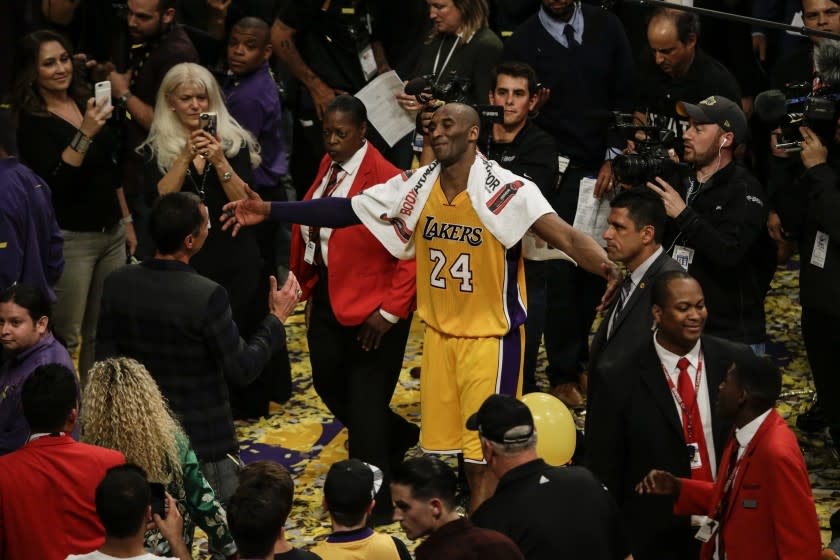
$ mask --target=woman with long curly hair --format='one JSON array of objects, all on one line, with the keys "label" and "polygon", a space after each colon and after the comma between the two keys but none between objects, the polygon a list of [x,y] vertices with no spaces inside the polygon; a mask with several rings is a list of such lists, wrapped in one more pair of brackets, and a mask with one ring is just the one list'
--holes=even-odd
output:
[{"label": "woman with long curly hair", "polygon": [[[184,541],[190,547],[196,523],[207,533],[211,548],[228,556],[236,554],[236,546],[227,525],[226,514],[201,472],[198,460],[182,428],[172,413],[154,380],[144,366],[135,360],[127,358],[111,358],[95,363],[89,372],[88,382],[83,392],[83,406],[86,414],[82,420],[82,441],[122,452],[128,462],[141,466],[147,473],[150,481],[163,483],[177,502],[178,508],[184,519]],[[146,534],[146,547],[158,555],[167,555],[170,547],[157,530]]]}]

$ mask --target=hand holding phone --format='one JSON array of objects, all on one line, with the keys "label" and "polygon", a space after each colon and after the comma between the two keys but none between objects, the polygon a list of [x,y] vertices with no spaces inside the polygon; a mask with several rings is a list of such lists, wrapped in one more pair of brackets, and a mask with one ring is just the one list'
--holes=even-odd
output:
[{"label": "hand holding phone", "polygon": [[95,101],[97,107],[104,108],[110,108],[112,103],[111,85],[109,81],[101,81],[96,83],[94,87]]},{"label": "hand holding phone", "polygon": [[199,116],[200,124],[202,129],[206,131],[210,134],[215,138],[217,134],[217,126],[218,114],[215,112],[202,112]]},{"label": "hand holding phone", "polygon": [[157,514],[164,520],[166,517],[166,496],[165,487],[162,483],[150,482],[149,485],[151,493],[151,499],[152,513]]}]

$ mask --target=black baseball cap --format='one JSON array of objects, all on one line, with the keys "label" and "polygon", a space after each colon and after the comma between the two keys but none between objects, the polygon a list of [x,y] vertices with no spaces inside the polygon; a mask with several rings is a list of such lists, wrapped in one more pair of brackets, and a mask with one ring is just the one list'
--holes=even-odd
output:
[{"label": "black baseball cap", "polygon": [[[477,430],[482,437],[497,443],[520,443],[528,440],[534,434],[534,426],[533,417],[527,406],[513,396],[494,394],[487,398],[476,413],[469,417],[466,423],[467,430]],[[513,428],[525,426],[531,428],[525,433],[519,431],[514,435],[509,433]]]},{"label": "black baseball cap", "polygon": [[363,513],[368,507],[373,499],[377,489],[375,482],[375,473],[378,469],[356,458],[335,462],[329,469],[324,486],[324,496],[330,511],[349,514]]},{"label": "black baseball cap", "polygon": [[690,104],[682,101],[677,103],[676,110],[679,115],[692,118],[699,123],[708,123],[717,124],[725,131],[734,133],[735,142],[742,142],[745,138],[747,131],[747,119],[740,106],[731,100],[721,96],[714,95],[706,98],[695,104]]}]

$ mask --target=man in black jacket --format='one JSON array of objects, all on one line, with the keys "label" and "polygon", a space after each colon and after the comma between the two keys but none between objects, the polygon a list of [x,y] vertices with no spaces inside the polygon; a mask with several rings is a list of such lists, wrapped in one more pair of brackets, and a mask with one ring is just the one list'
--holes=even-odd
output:
[{"label": "man in black jacket", "polygon": [[689,119],[689,127],[684,134],[685,160],[693,165],[694,173],[679,191],[659,177],[646,185],[661,197],[674,227],[667,233],[664,245],[673,258],[698,280],[704,291],[710,317],[706,332],[724,338],[749,344],[759,353],[763,352],[765,337],[764,298],[775,267],[775,252],[766,230],[767,211],[762,187],[746,168],[733,160],[734,144],[743,142],[747,129],[746,119],[741,109],[733,101],[715,94],[694,105],[680,102],[679,108]]},{"label": "man in black jacket", "polygon": [[[557,151],[554,139],[529,119],[529,115],[534,109],[537,102],[537,74],[530,65],[519,62],[505,62],[498,65],[493,71],[493,88],[489,93],[489,103],[504,107],[504,121],[482,129],[478,148],[486,152],[487,157],[496,161],[503,167],[534,182],[548,199],[555,190],[559,177],[557,161]],[[526,251],[525,262],[528,318],[526,324],[526,341],[523,370],[523,393],[536,391],[535,371],[537,358],[546,318],[545,299],[545,261],[529,259]],[[570,385],[570,392],[558,396],[569,406],[580,406],[582,398],[575,385]]]},{"label": "man in black jacket", "polygon": [[[592,5],[571,0],[543,0],[540,10],[516,29],[505,45],[502,59],[523,61],[531,65],[550,94],[534,121],[555,139],[563,167],[563,176],[558,187],[547,198],[558,215],[570,224],[574,224],[581,184],[596,176],[594,189],[598,196],[612,186],[612,166],[605,160],[611,147],[608,136],[609,120],[597,117],[615,109],[631,111],[635,97],[636,77],[630,46],[621,23],[615,15]],[[566,261],[553,259],[546,266],[546,323],[544,337],[548,362],[547,371],[554,394],[574,407],[584,403],[577,384],[588,360],[588,337],[604,285],[598,278]]]},{"label": "man in black jacket", "polygon": [[603,236],[607,244],[607,252],[610,259],[623,264],[627,272],[618,296],[604,314],[592,341],[590,349],[588,403],[594,398],[601,380],[599,371],[609,368],[625,357],[627,353],[649,341],[653,320],[651,309],[651,289],[654,279],[661,273],[682,269],[664,250],[661,244],[665,229],[666,217],[664,205],[658,196],[643,189],[633,189],[623,192],[610,202],[611,210],[608,220],[609,225]]},{"label": "man in black jacket", "polygon": [[223,505],[236,489],[238,464],[229,458],[238,455],[238,444],[232,418],[226,381],[245,386],[259,375],[274,350],[285,344],[284,323],[296,305],[301,291],[292,273],[281,290],[272,276],[269,294],[269,313],[249,342],[242,340],[233,319],[226,291],[218,284],[198,274],[189,265],[189,260],[201,249],[208,234],[208,210],[193,193],[173,193],[159,198],[150,215],[150,231],[157,247],[156,257],[138,265],[129,265],[115,271],[106,278],[97,335],[96,359],[123,356],[134,358],[146,366],[181,422],[199,459],[202,470]]},{"label": "man in black jacket", "polygon": [[732,361],[733,352],[749,351],[744,347],[702,333],[711,311],[706,309],[703,291],[697,281],[682,270],[660,273],[651,287],[652,310],[657,329],[645,344],[600,371],[602,381],[588,408],[585,464],[607,487],[616,500],[628,527],[633,557],[637,560],[679,560],[698,557],[700,543],[693,538],[697,529],[690,518],[673,516],[673,499],[636,494],[635,486],[653,465],[669,465],[662,468],[683,477],[712,482],[730,427],[715,414],[713,406],[717,399],[718,387]]}]

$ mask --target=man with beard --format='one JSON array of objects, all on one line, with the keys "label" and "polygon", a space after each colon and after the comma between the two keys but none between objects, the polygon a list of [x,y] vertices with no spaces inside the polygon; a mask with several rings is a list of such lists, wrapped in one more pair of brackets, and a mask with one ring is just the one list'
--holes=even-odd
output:
[{"label": "man with beard", "polygon": [[[631,111],[635,99],[636,79],[630,45],[620,22],[615,15],[589,4],[566,0],[543,0],[540,10],[521,25],[505,43],[503,59],[521,61],[533,67],[547,91],[543,90],[540,101],[544,103],[533,121],[555,139],[561,164],[562,179],[548,198],[555,211],[567,222],[574,223],[581,184],[589,178],[596,177],[595,192],[598,197],[612,187],[612,171],[608,138],[609,119],[598,117],[614,110]],[[546,321],[544,338],[548,362],[547,371],[553,394],[572,407],[583,407],[583,400],[578,383],[588,358],[588,338],[603,283],[584,270],[557,259],[546,264]]]},{"label": "man with beard", "polygon": [[524,271],[520,241],[528,229],[575,259],[585,270],[609,279],[614,290],[619,276],[615,267],[595,240],[577,231],[555,214],[534,183],[515,175],[477,153],[479,118],[476,110],[466,105],[450,102],[435,112],[429,128],[435,159],[434,163],[367,189],[351,199],[333,197],[301,202],[265,202],[247,187],[248,199],[226,204],[223,229],[257,224],[268,218],[334,228],[363,223],[396,258],[417,260],[417,312],[427,324],[424,341],[421,388],[421,449],[436,453],[463,453],[471,495],[471,511],[493,493],[496,481],[485,465],[478,434],[465,428],[465,423],[491,393],[520,395],[524,320]]},{"label": "man with beard", "polygon": [[775,250],[766,231],[767,211],[762,187],[752,174],[732,157],[735,145],[744,141],[747,130],[745,114],[733,101],[715,94],[694,105],[680,101],[677,109],[689,118],[689,126],[684,135],[684,160],[693,165],[694,172],[679,192],[659,176],[646,186],[662,198],[671,223],[663,244],[674,259],[702,285],[710,315],[707,332],[727,339],[751,344],[757,353],[762,353],[765,340],[764,298],[775,267]]},{"label": "man with beard", "polygon": [[702,334],[708,314],[701,285],[683,270],[661,273],[654,281],[651,290],[652,309],[656,330],[647,343],[601,371],[597,397],[588,405],[585,464],[613,494],[627,526],[633,557],[637,560],[681,560],[698,557],[699,542],[693,538],[698,520],[672,515],[672,499],[636,494],[635,485],[653,468],[660,468],[685,478],[712,482],[730,426],[718,419],[711,406],[717,399],[718,385],[723,379],[736,351],[747,351],[747,347]]},{"label": "man with beard", "polygon": [[166,73],[175,65],[184,62],[199,62],[196,50],[183,28],[175,23],[177,0],[127,0],[127,25],[131,43],[128,56],[129,66],[125,73],[121,73],[110,63],[105,65],[115,105],[123,110],[129,118],[125,118],[123,185],[133,216],[138,240],[137,257],[151,256],[152,250],[147,224],[149,210],[143,199],[143,182],[142,157],[134,151],[145,139],[151,125],[155,102],[159,87]]}]

